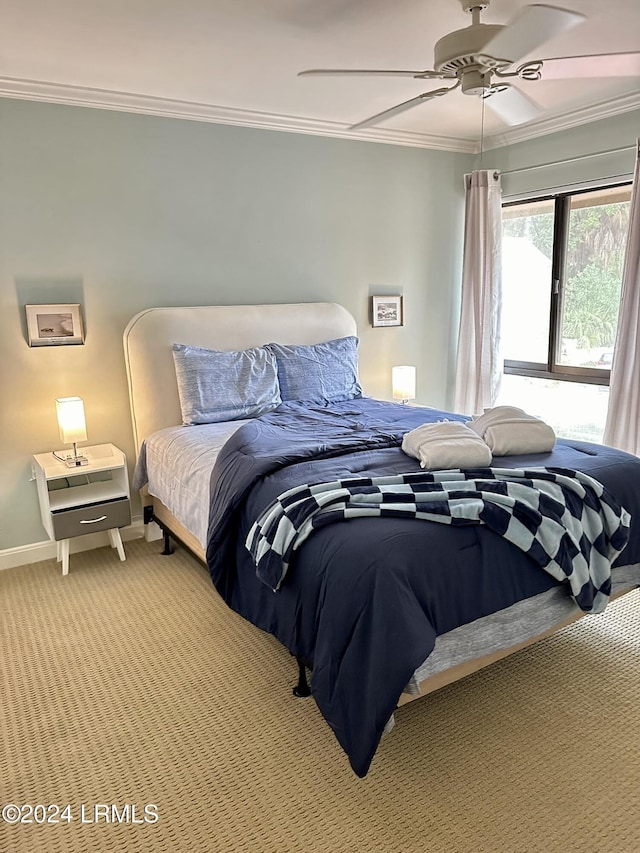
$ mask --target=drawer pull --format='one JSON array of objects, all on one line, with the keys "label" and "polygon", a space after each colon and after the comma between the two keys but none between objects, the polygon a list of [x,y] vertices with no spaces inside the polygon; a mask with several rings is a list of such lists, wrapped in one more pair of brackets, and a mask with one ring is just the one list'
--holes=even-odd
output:
[{"label": "drawer pull", "polygon": [[80,520],[79,524],[91,524],[99,522],[104,520],[108,517],[105,515],[103,515],[94,519]]}]

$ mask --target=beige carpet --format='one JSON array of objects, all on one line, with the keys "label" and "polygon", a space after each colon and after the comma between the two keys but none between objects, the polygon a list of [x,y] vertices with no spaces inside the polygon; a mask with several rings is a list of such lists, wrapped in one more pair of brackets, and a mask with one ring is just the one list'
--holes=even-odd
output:
[{"label": "beige carpet", "polygon": [[[226,609],[202,567],[183,550],[170,557],[159,556],[159,544],[137,541],[126,543],[127,561],[121,564],[109,547],[72,556],[70,575],[63,579],[53,560],[0,572],[1,710],[0,800],[4,803],[71,806],[59,824],[0,824],[1,853],[148,851],[255,851],[259,853],[378,851],[449,853],[632,853],[640,849],[640,597],[637,590],[610,606],[603,616],[589,617],[556,636],[397,712],[396,730],[384,739],[367,778],[358,780],[312,700],[293,699],[294,662],[279,644]],[[115,805],[123,822],[108,822],[94,804]],[[155,823],[143,822],[146,804],[158,807],[146,816]]]}]

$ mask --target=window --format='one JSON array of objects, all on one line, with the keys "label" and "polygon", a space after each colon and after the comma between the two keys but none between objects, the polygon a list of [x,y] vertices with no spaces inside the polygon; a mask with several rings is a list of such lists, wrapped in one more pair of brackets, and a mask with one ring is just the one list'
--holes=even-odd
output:
[{"label": "window", "polygon": [[[536,401],[540,415],[553,424],[559,434],[590,440],[601,440],[606,414],[609,377],[614,353],[623,265],[630,210],[631,183],[505,204],[503,208],[503,293],[502,346],[504,358],[505,381],[499,402],[509,402],[532,410],[531,401]],[[551,418],[539,410],[547,408]],[[580,415],[580,400],[585,413]]]}]

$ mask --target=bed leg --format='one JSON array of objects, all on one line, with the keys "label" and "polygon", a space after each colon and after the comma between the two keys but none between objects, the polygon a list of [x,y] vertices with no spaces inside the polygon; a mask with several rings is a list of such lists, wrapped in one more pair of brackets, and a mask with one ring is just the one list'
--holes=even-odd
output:
[{"label": "bed leg", "polygon": [[299,675],[297,684],[293,689],[293,695],[300,698],[311,696],[311,690],[308,684],[305,665],[299,657],[296,657],[296,661],[298,666],[298,671]]},{"label": "bed leg", "polygon": [[161,553],[163,555],[170,555],[174,553],[174,550],[171,545],[171,539],[169,531],[165,528],[163,528],[164,547]]}]

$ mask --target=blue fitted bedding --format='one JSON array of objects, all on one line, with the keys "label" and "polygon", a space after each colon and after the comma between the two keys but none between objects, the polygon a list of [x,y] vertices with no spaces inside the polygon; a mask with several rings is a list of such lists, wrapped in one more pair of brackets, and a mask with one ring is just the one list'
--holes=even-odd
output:
[{"label": "blue fitted bedding", "polygon": [[[253,522],[278,495],[293,486],[331,481],[355,475],[372,476],[419,471],[418,462],[400,449],[403,434],[422,423],[464,417],[432,409],[411,407],[364,398],[324,406],[285,403],[273,412],[245,424],[224,445],[212,473],[207,560],[213,583],[229,606],[262,629],[276,636],[289,650],[312,666],[312,694],[358,775],[366,775],[385,726],[413,672],[430,657],[437,638],[559,586],[558,582],[509,542],[484,527],[451,527],[408,518],[357,518],[332,524],[313,532],[296,553],[285,582],[276,593],[259,580],[244,541]],[[561,439],[550,453],[494,458],[496,467],[561,467],[583,471],[601,482],[632,515],[629,542],[615,564],[619,567],[640,563],[640,458],[606,447]]]}]

